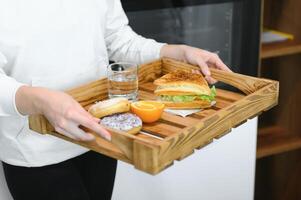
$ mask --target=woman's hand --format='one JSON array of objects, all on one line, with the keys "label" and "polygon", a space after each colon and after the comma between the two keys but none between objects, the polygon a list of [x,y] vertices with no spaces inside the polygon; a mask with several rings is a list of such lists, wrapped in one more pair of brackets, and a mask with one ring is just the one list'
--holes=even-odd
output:
[{"label": "woman's hand", "polygon": [[58,132],[68,137],[76,140],[89,141],[93,140],[95,138],[92,134],[84,132],[79,126],[80,125],[84,126],[94,131],[105,139],[110,140],[111,136],[109,132],[99,125],[99,119],[95,118],[89,114],[86,110],[82,108],[80,104],[67,94],[62,92],[50,90],[45,88],[35,87],[23,86],[18,89],[16,96],[16,106],[20,113],[25,114],[43,114],[49,121],[55,129]]},{"label": "woman's hand", "polygon": [[216,80],[211,77],[211,73],[210,72],[209,67],[211,67],[231,72],[231,71],[222,61],[217,54],[204,50],[198,48],[192,47],[185,45],[164,45],[161,50],[160,55],[162,57],[166,57],[171,58],[199,66],[202,73],[205,77],[208,82],[212,84],[216,82]]}]

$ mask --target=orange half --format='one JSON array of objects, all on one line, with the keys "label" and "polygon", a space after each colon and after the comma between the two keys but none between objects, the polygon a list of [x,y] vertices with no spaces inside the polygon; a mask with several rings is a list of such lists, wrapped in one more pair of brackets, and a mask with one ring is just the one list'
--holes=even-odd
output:
[{"label": "orange half", "polygon": [[146,123],[151,123],[157,121],[161,116],[164,109],[164,104],[160,102],[154,101],[139,101],[131,103],[131,112],[132,112],[141,118],[142,121]]}]

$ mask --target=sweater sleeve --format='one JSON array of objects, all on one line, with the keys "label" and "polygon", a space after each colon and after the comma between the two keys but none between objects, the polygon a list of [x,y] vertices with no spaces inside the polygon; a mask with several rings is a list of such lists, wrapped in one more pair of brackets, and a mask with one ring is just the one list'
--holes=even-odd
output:
[{"label": "sweater sleeve", "polygon": [[7,76],[3,69],[3,67],[7,64],[7,60],[5,56],[0,52],[0,117],[11,116],[17,115],[18,116],[24,116],[16,109],[15,96],[16,92],[19,88],[20,87],[25,84],[20,83],[11,77]]},{"label": "sweater sleeve", "polygon": [[107,0],[109,6],[107,15],[105,33],[105,39],[110,60],[117,61],[125,61],[139,63],[139,64],[151,61],[160,58],[160,51],[164,43],[159,43],[152,39],[147,39],[135,33],[128,24],[128,19],[125,14],[121,4],[120,0]]}]

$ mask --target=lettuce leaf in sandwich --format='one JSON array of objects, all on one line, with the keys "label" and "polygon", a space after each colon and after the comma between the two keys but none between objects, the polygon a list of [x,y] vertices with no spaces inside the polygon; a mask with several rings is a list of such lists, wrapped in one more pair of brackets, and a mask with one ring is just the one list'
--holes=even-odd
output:
[{"label": "lettuce leaf in sandwich", "polygon": [[205,100],[211,102],[215,100],[216,94],[216,90],[215,86],[212,86],[210,90],[211,90],[211,94],[209,95],[162,95],[160,96],[161,100],[165,101],[182,102],[191,102],[197,99]]}]

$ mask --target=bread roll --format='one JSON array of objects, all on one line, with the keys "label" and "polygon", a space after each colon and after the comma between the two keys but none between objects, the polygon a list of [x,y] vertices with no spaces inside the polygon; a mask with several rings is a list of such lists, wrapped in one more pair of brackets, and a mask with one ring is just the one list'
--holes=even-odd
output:
[{"label": "bread roll", "polygon": [[95,117],[100,118],[110,115],[118,113],[128,112],[130,109],[130,102],[125,98],[112,98],[114,99],[110,99],[102,101],[101,101],[91,106],[88,111],[91,114]]}]

